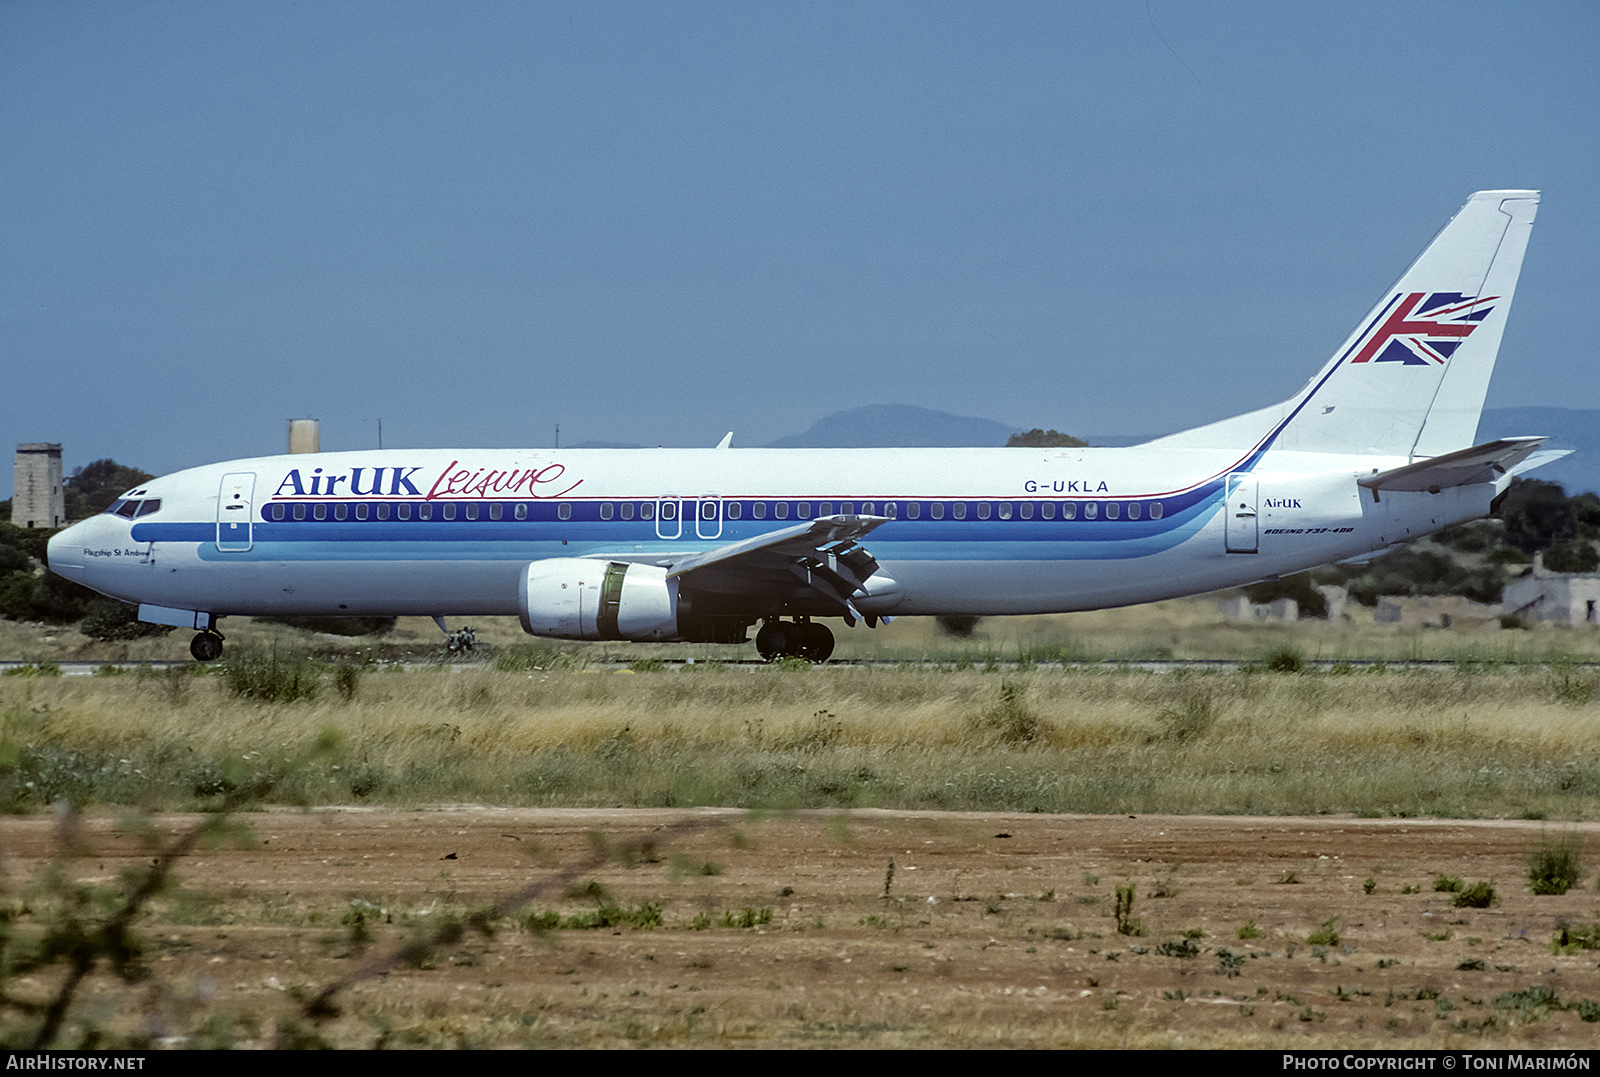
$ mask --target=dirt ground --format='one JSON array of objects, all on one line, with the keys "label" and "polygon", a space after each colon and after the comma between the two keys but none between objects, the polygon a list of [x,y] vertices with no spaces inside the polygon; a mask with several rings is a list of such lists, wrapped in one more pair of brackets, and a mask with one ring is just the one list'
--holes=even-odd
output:
[{"label": "dirt ground", "polygon": [[[147,1030],[169,1044],[265,1046],[311,1033],[340,1046],[611,1046],[1588,1047],[1600,1041],[1600,1007],[1599,950],[1556,956],[1549,945],[1560,925],[1600,922],[1594,879],[1563,896],[1534,897],[1526,885],[1526,855],[1542,840],[1577,834],[1596,849],[1597,824],[1334,818],[1101,817],[874,811],[808,812],[758,818],[734,811],[458,808],[425,811],[337,810],[248,813],[248,839],[184,859],[178,886],[140,926],[153,978],[131,988],[98,975],[76,1011],[80,1019]],[[658,902],[663,926],[531,932],[506,916],[490,938],[475,934],[407,962],[387,958],[424,926],[501,901],[534,883],[547,887],[528,907],[573,915],[609,900],[627,910]],[[55,821],[41,816],[0,819],[9,907],[33,909],[26,887],[56,847]],[[145,853],[134,830],[108,814],[82,821],[86,854],[71,863],[75,876],[107,885]],[[1494,882],[1498,905],[1460,910],[1432,884],[1439,874]],[[347,977],[336,1019],[294,1022],[298,1000]],[[1117,932],[1116,888],[1131,885],[1142,937]],[[633,842],[632,856],[595,866],[598,846]],[[54,981],[42,975],[12,985],[18,995],[43,995]],[[369,912],[371,941],[362,943],[352,910]],[[193,817],[161,817],[167,832],[192,824]],[[1307,942],[1325,924],[1339,941]]]}]

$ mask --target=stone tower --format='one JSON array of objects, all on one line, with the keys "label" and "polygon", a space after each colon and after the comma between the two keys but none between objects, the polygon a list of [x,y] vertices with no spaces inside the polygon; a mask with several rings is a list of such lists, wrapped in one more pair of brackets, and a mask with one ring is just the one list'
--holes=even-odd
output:
[{"label": "stone tower", "polygon": [[63,526],[66,522],[61,444],[57,443],[24,443],[17,446],[14,467],[14,492],[12,502],[12,522],[18,526],[30,528],[53,528]]}]

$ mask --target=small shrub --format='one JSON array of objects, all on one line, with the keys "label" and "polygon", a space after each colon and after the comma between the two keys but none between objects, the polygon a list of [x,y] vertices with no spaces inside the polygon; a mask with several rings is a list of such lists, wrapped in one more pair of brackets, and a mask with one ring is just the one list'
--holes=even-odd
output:
[{"label": "small shrub", "polygon": [[1031,743],[1039,737],[1043,729],[1042,721],[1025,702],[1023,686],[1003,680],[999,688],[999,698],[996,704],[971,720],[971,725],[979,731],[986,733],[1005,744],[1022,745]]},{"label": "small shrub", "polygon": [[1554,842],[1546,840],[1529,855],[1528,875],[1530,888],[1535,895],[1560,895],[1579,885],[1585,873],[1581,860],[1581,841],[1574,835],[1569,834]]},{"label": "small shrub", "polygon": [[1198,942],[1190,937],[1161,943],[1156,949],[1157,955],[1178,958],[1194,958],[1198,956],[1200,948]]},{"label": "small shrub", "polygon": [[1255,922],[1253,918],[1237,929],[1237,937],[1241,940],[1246,940],[1260,938],[1262,933],[1256,926]]},{"label": "small shrub", "polygon": [[1301,673],[1304,669],[1304,659],[1294,648],[1284,647],[1275,650],[1268,654],[1264,661],[1265,668],[1270,672],[1283,673]]},{"label": "small shrub", "polygon": [[1563,924],[1551,942],[1551,952],[1555,954],[1571,954],[1587,950],[1600,950],[1600,924],[1582,925],[1567,925]]},{"label": "small shrub", "polygon": [[223,666],[222,673],[226,687],[237,696],[269,703],[284,703],[315,698],[320,685],[320,666],[306,657],[283,657],[275,650],[265,654],[244,649],[228,659]]},{"label": "small shrub", "polygon": [[1217,719],[1218,707],[1210,692],[1192,691],[1181,703],[1160,709],[1156,717],[1162,727],[1165,739],[1182,742],[1194,739],[1204,735],[1213,727]]},{"label": "small shrub", "polygon": [[1334,917],[1326,921],[1317,929],[1310,933],[1307,940],[1309,945],[1318,946],[1334,946],[1339,945],[1341,938],[1338,928],[1338,918]]},{"label": "small shrub", "polygon": [[1498,902],[1498,897],[1490,881],[1480,881],[1464,887],[1457,893],[1452,903],[1455,908],[1487,908]]},{"label": "small shrub", "polygon": [[1134,883],[1126,887],[1116,887],[1115,907],[1114,914],[1117,932],[1124,936],[1142,937],[1145,933],[1141,920],[1131,917],[1136,894],[1136,889]]},{"label": "small shrub", "polygon": [[1453,877],[1440,874],[1433,880],[1433,891],[1440,892],[1459,893],[1464,885],[1459,877]]}]

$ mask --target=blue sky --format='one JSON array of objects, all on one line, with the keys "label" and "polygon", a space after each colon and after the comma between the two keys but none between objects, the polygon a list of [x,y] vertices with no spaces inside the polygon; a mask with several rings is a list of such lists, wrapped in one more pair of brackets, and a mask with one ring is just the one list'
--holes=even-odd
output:
[{"label": "blue sky", "polygon": [[1546,192],[1488,404],[1600,407],[1600,369],[1587,319],[1600,307],[1600,7],[1592,4],[960,3],[127,3],[12,0],[0,8],[0,356],[0,442],[63,441],[68,469],[107,455],[157,472],[283,448],[285,418],[315,416],[330,449],[388,446],[544,445],[593,439],[660,444],[760,444],[857,404],[900,403],[1091,434],[1171,431],[1273,402],[1295,391],[1474,189],[1535,186]]}]

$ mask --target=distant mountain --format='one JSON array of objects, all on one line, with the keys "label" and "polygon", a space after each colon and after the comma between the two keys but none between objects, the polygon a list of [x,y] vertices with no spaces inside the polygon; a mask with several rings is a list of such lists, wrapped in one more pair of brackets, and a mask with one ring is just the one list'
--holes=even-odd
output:
[{"label": "distant mountain", "polygon": [[1548,407],[1521,407],[1484,410],[1476,438],[1482,442],[1505,436],[1549,435],[1548,448],[1576,450],[1572,455],[1533,471],[1526,477],[1561,483],[1569,495],[1589,491],[1600,491],[1600,410],[1582,410]]},{"label": "distant mountain", "polygon": [[824,417],[803,433],[768,442],[768,447],[944,447],[1003,446],[1010,435],[1019,429],[991,420],[962,416],[906,405],[873,405],[835,413]]}]

